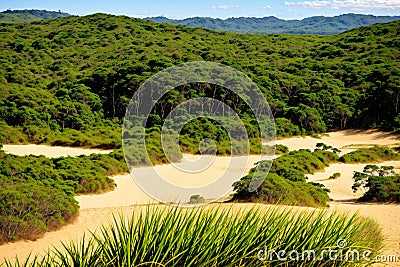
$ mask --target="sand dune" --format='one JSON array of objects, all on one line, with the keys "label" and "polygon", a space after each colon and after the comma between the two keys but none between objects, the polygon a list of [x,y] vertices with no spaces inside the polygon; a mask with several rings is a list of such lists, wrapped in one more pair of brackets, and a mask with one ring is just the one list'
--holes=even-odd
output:
[{"label": "sand dune", "polygon": [[371,218],[377,222],[381,228],[382,233],[385,238],[384,245],[385,247],[381,255],[389,256],[390,255],[396,255],[397,259],[397,263],[386,263],[389,265],[381,265],[384,266],[399,266],[400,262],[400,205],[394,204],[359,204],[352,202],[330,202],[330,209],[335,210],[335,209],[341,212],[348,212],[351,214],[357,213],[356,212],[362,216]]},{"label": "sand dune", "polygon": [[275,144],[282,144],[288,146],[290,150],[307,149],[314,149],[317,143],[324,143],[343,150],[341,154],[347,153],[354,150],[346,146],[353,145],[375,145],[396,145],[400,146],[400,135],[396,135],[389,133],[379,131],[375,130],[344,130],[342,131],[330,132],[326,134],[322,134],[319,138],[314,138],[309,136],[305,137],[299,137],[277,140]]},{"label": "sand dune", "polygon": [[[232,192],[232,184],[249,172],[256,162],[260,160],[260,156],[252,155],[248,157],[235,157],[233,163],[231,163],[232,157],[219,157],[192,155],[184,155],[185,158],[189,158],[193,161],[197,161],[197,165],[202,171],[196,173],[195,169],[191,170],[186,166],[188,162],[179,163],[174,165],[162,165],[151,168],[138,168],[133,171],[132,176],[128,174],[124,175],[119,175],[112,177],[117,185],[116,190],[104,194],[94,195],[77,196],[76,198],[80,204],[81,209],[109,207],[129,206],[137,204],[159,203],[159,200],[165,203],[172,202],[185,203],[189,202],[191,195],[199,194],[206,199],[211,200],[216,200]],[[159,186],[157,177],[161,177],[169,185]],[[202,158],[211,163],[206,169],[202,170],[204,164],[201,161]],[[155,195],[157,199],[150,197]]]},{"label": "sand dune", "polygon": [[[119,175],[114,177],[117,187],[115,191],[99,195],[76,197],[81,207],[80,214],[75,222],[65,226],[57,231],[47,233],[41,238],[35,241],[21,241],[0,245],[0,258],[13,258],[16,254],[21,258],[26,257],[31,251],[33,254],[42,253],[51,246],[59,246],[61,242],[80,239],[86,232],[95,230],[102,224],[107,224],[111,219],[113,214],[123,214],[128,215],[132,212],[134,204],[155,203],[152,199],[138,187],[130,175]],[[335,200],[330,203],[331,209],[336,209],[342,212],[358,212],[363,216],[371,217],[379,223],[387,239],[385,243],[387,247],[384,254],[395,254],[400,258],[400,205],[388,204],[357,204],[353,202],[360,194],[354,194],[351,189],[353,171],[361,171],[365,164],[333,164],[323,172],[319,172],[308,176],[310,181],[317,181],[323,184],[331,190],[330,197]],[[284,144],[292,150],[303,148],[313,149],[316,143],[321,142],[340,148],[354,144],[366,144],[395,145],[400,144],[400,136],[374,131],[340,131],[327,134],[320,139],[308,137],[304,137],[277,140],[277,144]],[[217,157],[207,169],[207,171],[198,173],[196,178],[189,178],[190,172],[185,174],[179,173],[175,167],[171,165],[155,166],[156,170],[171,183],[179,184],[187,187],[200,185],[200,181],[205,185],[213,182],[221,173],[225,172],[229,162],[229,157]],[[11,146],[5,145],[4,149],[12,153],[21,154],[42,154],[52,157],[67,155],[78,155],[95,152],[91,150],[74,148],[61,148],[31,145],[27,146]],[[248,161],[245,169],[246,173],[259,158],[252,155]],[[340,178],[332,180],[326,179],[335,172],[342,173]],[[392,165],[400,167],[400,162],[385,162],[380,165]],[[190,160],[197,160],[198,156],[186,156]],[[234,204],[240,206],[253,204]],[[233,172],[239,172],[233,168]]]},{"label": "sand dune", "polygon": [[65,156],[70,156],[89,155],[94,153],[101,154],[107,154],[113,151],[111,150],[94,149],[84,148],[66,147],[54,146],[40,145],[31,144],[27,145],[3,145],[3,149],[7,153],[23,156],[32,154],[33,155],[43,155],[51,158]]},{"label": "sand dune", "polygon": [[[331,190],[329,194],[332,199],[336,201],[338,200],[342,201],[346,200],[351,201],[362,196],[362,192],[354,193],[351,188],[354,182],[352,178],[355,171],[361,172],[366,164],[351,164],[335,163],[327,167],[321,172],[317,172],[312,175],[307,175],[309,181],[321,183]],[[391,166],[400,167],[400,161],[385,161],[387,162],[377,163],[374,165],[383,166]],[[327,179],[334,173],[339,173],[342,175],[336,179]]]}]

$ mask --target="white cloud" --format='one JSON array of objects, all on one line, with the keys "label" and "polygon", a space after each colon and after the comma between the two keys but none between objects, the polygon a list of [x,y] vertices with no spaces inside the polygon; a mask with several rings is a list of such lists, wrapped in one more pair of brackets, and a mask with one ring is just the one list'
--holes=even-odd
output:
[{"label": "white cloud", "polygon": [[220,5],[211,7],[213,9],[221,9],[223,10],[235,8],[239,8],[241,6],[235,5]]},{"label": "white cloud", "polygon": [[400,10],[400,0],[332,0],[328,1],[324,0],[315,0],[313,1],[291,2],[283,2],[287,6],[299,6],[305,8],[318,8],[341,9],[349,9],[357,11],[364,10]]},{"label": "white cloud", "polygon": [[272,9],[272,7],[268,5],[266,6],[261,7],[261,9]]}]

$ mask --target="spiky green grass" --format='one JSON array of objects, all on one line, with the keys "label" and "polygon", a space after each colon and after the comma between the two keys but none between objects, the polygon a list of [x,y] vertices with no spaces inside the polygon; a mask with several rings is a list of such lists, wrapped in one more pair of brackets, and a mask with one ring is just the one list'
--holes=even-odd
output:
[{"label": "spiky green grass", "polygon": [[[33,257],[25,261],[6,262],[6,266],[172,266],[328,266],[365,266],[373,261],[365,261],[361,256],[360,261],[346,260],[331,261],[326,252],[322,260],[314,260],[288,259],[284,261],[270,256],[270,252],[282,250],[288,252],[295,250],[299,252],[313,249],[318,257],[323,251],[338,250],[337,255],[344,254],[350,249],[361,251],[370,250],[374,254],[378,253],[382,239],[379,229],[373,221],[354,215],[341,214],[327,210],[314,210],[260,206],[251,208],[223,207],[207,207],[188,209],[160,206],[150,206],[144,209],[136,208],[130,218],[122,216],[115,217],[111,226],[102,226],[98,233],[94,233],[88,238],[84,238],[79,242],[71,242],[46,254],[43,258]],[[338,240],[346,240],[346,247],[338,247]]]}]

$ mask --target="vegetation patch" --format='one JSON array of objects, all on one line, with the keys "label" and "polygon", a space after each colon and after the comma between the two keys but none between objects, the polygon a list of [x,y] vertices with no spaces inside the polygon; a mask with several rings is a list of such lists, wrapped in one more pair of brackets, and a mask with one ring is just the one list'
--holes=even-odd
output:
[{"label": "vegetation patch", "polygon": [[269,173],[265,172],[261,172],[259,179],[265,179],[261,185],[256,191],[252,192],[248,190],[250,182],[253,178],[256,169],[252,169],[249,174],[245,176],[233,185],[235,190],[233,200],[238,202],[247,201],[290,205],[313,206],[325,206],[329,198],[327,194],[328,190],[322,184],[316,183],[307,183],[305,175],[314,173],[316,171],[322,170],[332,162],[334,162],[338,159],[338,155],[334,152],[320,149],[315,149],[314,153],[309,150],[301,149],[303,150],[292,151],[279,157],[273,161],[262,161],[257,163],[260,170],[266,170],[270,167]]},{"label": "vegetation patch", "polygon": [[[121,125],[130,99],[143,82],[157,72],[171,66],[185,62],[200,61],[212,61],[225,64],[242,71],[257,84],[268,101],[276,121],[276,129],[279,136],[317,134],[330,130],[351,128],[383,128],[395,130],[400,128],[398,76],[399,70],[396,57],[400,36],[396,35],[400,22],[369,26],[332,36],[302,35],[256,35],[215,32],[204,29],[157,23],[121,16],[97,14],[83,17],[73,16],[22,24],[18,23],[1,23],[0,60],[3,66],[0,70],[0,83],[2,90],[0,97],[0,143],[41,143],[57,145],[117,148],[121,145]],[[198,97],[208,97],[223,101],[239,114],[253,138],[254,120],[248,107],[228,90],[209,85],[199,84],[180,86],[161,99],[153,111],[154,119],[153,124],[160,126],[170,110],[186,100]],[[183,148],[193,151],[189,144],[196,144],[196,139],[190,131],[182,137]],[[203,121],[198,121],[187,127],[199,132],[204,128]],[[205,122],[207,126],[212,123],[215,134],[213,140],[220,138],[218,125],[212,122]],[[41,11],[25,11],[42,17]],[[226,147],[221,140],[221,155]],[[63,15],[56,12],[47,15],[54,16]]]},{"label": "vegetation patch", "polygon": [[365,194],[358,200],[361,202],[395,202],[400,203],[400,175],[396,174],[393,166],[386,166],[366,165],[362,172],[355,172],[353,177],[354,181],[352,188],[354,192],[361,191]]},{"label": "vegetation patch", "polygon": [[[152,206],[144,209],[136,206],[131,217],[115,217],[111,225],[102,226],[99,233],[95,233],[78,241],[68,243],[62,248],[51,250],[43,257],[32,257],[30,266],[114,266],[256,266],[260,265],[273,266],[284,263],[290,266],[312,266],[331,265],[332,261],[325,251],[330,248],[344,254],[350,250],[366,250],[372,251],[372,255],[379,253],[382,243],[382,237],[376,222],[354,215],[331,213],[326,210],[300,211],[275,207],[255,207],[245,210],[230,209],[221,207],[184,209],[161,206]],[[300,253],[306,250],[314,250],[316,255],[314,260],[289,259],[283,263],[274,252],[281,251],[288,252],[296,250]],[[359,261],[335,261],[336,266],[359,266],[372,263],[361,257]],[[346,247],[338,245],[338,240],[346,240]],[[21,266],[7,261],[6,266]]]},{"label": "vegetation patch", "polygon": [[289,148],[287,146],[280,144],[276,144],[275,147],[275,154],[277,155],[281,155],[285,154],[289,152]]},{"label": "vegetation patch", "polygon": [[339,158],[339,161],[345,163],[366,163],[379,162],[391,160],[396,160],[400,159],[400,154],[395,152],[391,149],[387,147],[379,146],[375,146],[368,148],[361,148],[355,151],[353,151],[344,155]]},{"label": "vegetation patch", "polygon": [[375,146],[374,144],[348,144],[350,145],[346,145],[341,148],[348,149],[353,149],[368,148]]},{"label": "vegetation patch", "polygon": [[93,154],[89,156],[50,158],[42,156],[17,156],[0,151],[0,243],[22,239],[34,239],[47,231],[55,229],[76,217],[79,207],[74,198],[74,194],[98,193],[115,189],[114,181],[107,176],[127,171],[121,150],[106,155],[102,154]]},{"label": "vegetation patch", "polygon": [[341,175],[341,173],[335,172],[337,173],[333,173],[328,179],[338,179]]},{"label": "vegetation patch", "polygon": [[190,199],[189,204],[195,204],[204,203],[205,201],[204,197],[201,197],[203,196],[196,194],[198,195],[194,195],[190,196]]}]

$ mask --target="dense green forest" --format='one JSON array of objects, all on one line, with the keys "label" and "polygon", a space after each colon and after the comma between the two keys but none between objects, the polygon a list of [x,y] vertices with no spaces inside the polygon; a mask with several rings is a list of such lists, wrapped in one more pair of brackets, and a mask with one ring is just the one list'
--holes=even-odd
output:
[{"label": "dense green forest", "polygon": [[309,17],[299,20],[284,20],[273,16],[260,18],[254,17],[236,17],[225,19],[202,17],[198,17],[182,19],[169,19],[165,17],[150,17],[144,19],[162,23],[177,24],[185,26],[196,27],[200,27],[212,30],[242,33],[273,34],[281,33],[292,34],[337,34],[349,30],[363,26],[368,26],[374,24],[392,22],[400,19],[400,16],[378,16],[350,13],[332,17],[318,16]]},{"label": "dense green forest", "polygon": [[28,9],[22,10],[11,10],[7,10],[2,12],[0,12],[0,22],[5,23],[31,22],[34,21],[46,19],[51,19],[60,17],[64,17],[71,16],[70,14],[64,12],[58,11],[36,10],[35,9],[29,10]]},{"label": "dense green forest", "polygon": [[[23,24],[0,24],[1,40],[0,44],[1,54],[0,84],[2,92],[0,99],[0,141],[4,143],[21,143],[26,142],[98,147],[118,147],[121,142],[121,123],[128,103],[134,92],[145,80],[158,71],[182,62],[205,60],[227,64],[245,73],[259,86],[267,98],[275,118],[278,135],[286,136],[315,133],[352,127],[380,128],[395,130],[400,129],[399,21],[390,23],[359,28],[336,36],[296,35],[249,35],[211,31],[203,29],[156,23],[122,16],[97,14],[84,17],[69,17]],[[222,99],[235,110],[242,110],[242,120],[252,122],[245,105],[224,89],[217,91],[212,86],[190,85],[170,92],[159,105],[154,118],[150,123],[160,125],[168,112],[175,106],[189,98],[204,96]]]},{"label": "dense green forest", "polygon": [[[379,16],[350,13],[332,17],[318,16],[309,17],[301,20],[285,20],[274,17],[234,17],[226,19],[211,18],[205,17],[196,17],[179,20],[162,17],[150,17],[144,19],[160,23],[176,24],[184,26],[205,28],[210,30],[223,31],[242,33],[275,34],[285,33],[288,34],[337,34],[349,30],[363,26],[367,26],[379,23],[385,23],[399,20],[400,16]],[[31,9],[31,10],[26,9],[24,10],[7,10],[0,13],[0,23],[21,22],[31,22],[39,20],[71,16],[70,14],[59,11],[52,11]]]}]

